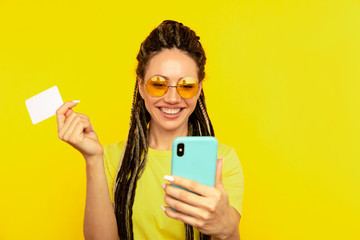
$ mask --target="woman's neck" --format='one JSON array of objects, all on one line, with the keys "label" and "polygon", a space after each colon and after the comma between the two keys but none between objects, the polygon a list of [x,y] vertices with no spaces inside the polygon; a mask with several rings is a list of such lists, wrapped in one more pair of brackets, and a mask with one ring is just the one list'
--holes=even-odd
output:
[{"label": "woman's neck", "polygon": [[162,151],[171,150],[172,148],[172,144],[173,140],[177,137],[183,136],[187,136],[188,132],[187,124],[182,127],[180,127],[174,130],[166,130],[150,124],[149,129],[149,147],[153,149]]}]

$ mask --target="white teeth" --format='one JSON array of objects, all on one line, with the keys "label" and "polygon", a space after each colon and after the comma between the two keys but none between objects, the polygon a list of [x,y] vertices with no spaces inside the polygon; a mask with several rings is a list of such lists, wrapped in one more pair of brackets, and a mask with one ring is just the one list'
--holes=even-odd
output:
[{"label": "white teeth", "polygon": [[160,108],[161,111],[167,114],[176,114],[180,112],[181,111],[180,107],[179,109],[172,109]]}]

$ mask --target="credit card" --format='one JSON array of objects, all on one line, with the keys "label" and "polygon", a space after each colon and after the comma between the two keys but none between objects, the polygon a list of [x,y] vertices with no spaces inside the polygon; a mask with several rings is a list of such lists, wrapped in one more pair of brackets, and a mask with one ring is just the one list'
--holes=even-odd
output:
[{"label": "credit card", "polygon": [[57,110],[63,103],[60,93],[57,87],[58,86],[55,86],[42,92],[26,100],[25,103],[27,107],[27,109],[30,115],[31,120],[33,124],[36,124],[42,121],[55,115]]}]

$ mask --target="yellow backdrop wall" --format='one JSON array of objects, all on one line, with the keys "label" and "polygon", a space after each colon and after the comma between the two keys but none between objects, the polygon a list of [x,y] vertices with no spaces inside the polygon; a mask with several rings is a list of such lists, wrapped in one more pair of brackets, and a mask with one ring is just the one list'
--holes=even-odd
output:
[{"label": "yellow backdrop wall", "polygon": [[82,239],[82,225],[85,200],[85,164],[80,154],[57,138],[55,117],[35,125],[31,123],[24,101],[28,98],[55,85],[59,88],[64,100],[82,100],[76,110],[89,115],[103,145],[125,139],[127,134],[136,63],[135,58],[141,42],[163,19],[174,19],[192,27],[200,36],[208,58],[204,87],[210,115],[219,141],[235,147],[241,160],[245,176],[245,192],[240,232],[244,240],[360,239],[358,228],[360,211],[360,112],[360,1],[350,0],[287,1],[283,0],[263,1],[185,1],[172,2],[150,1],[131,1],[127,3],[113,0],[97,1],[48,1],[44,0],[22,1],[5,1],[0,1],[0,142],[1,149],[0,172],[0,239]]}]

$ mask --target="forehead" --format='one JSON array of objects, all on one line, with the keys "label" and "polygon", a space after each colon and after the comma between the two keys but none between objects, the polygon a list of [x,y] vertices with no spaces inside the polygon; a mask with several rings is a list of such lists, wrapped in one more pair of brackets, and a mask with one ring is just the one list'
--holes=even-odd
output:
[{"label": "forehead", "polygon": [[164,49],[159,52],[152,57],[147,64],[145,75],[145,80],[155,75],[160,75],[165,76],[170,79],[178,80],[179,78],[186,77],[192,77],[197,79],[197,75],[198,69],[195,61],[185,52],[175,48],[171,49]]}]

